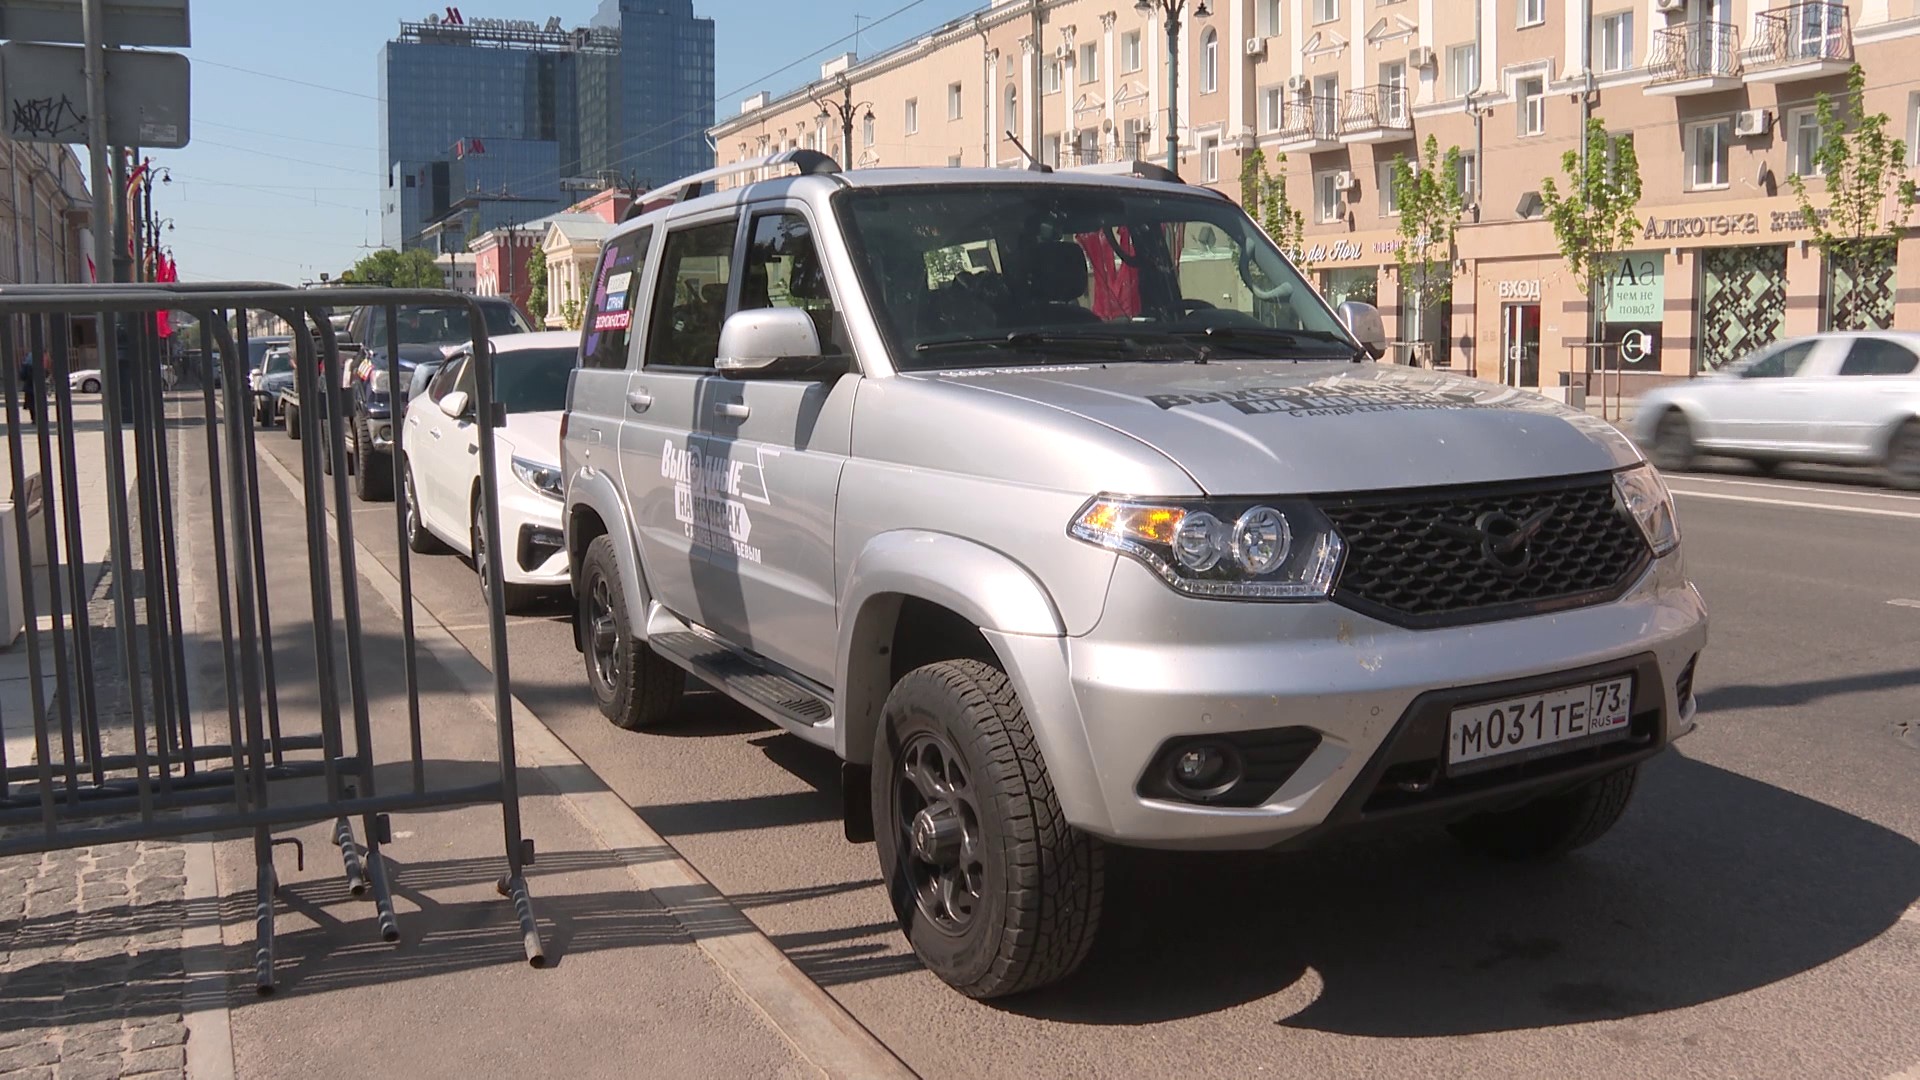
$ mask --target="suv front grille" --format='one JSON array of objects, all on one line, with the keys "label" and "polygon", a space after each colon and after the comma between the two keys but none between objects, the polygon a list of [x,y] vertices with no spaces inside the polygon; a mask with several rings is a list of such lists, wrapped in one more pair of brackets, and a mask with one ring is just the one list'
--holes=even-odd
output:
[{"label": "suv front grille", "polygon": [[[1618,503],[1610,473],[1542,482],[1349,497],[1320,504],[1348,548],[1345,562],[1332,594],[1336,601],[1384,621],[1415,628],[1464,624],[1548,612],[1608,601],[1621,595],[1647,566],[1652,554],[1637,524]],[[1536,528],[1522,550],[1502,548],[1501,540],[1530,527]]]}]

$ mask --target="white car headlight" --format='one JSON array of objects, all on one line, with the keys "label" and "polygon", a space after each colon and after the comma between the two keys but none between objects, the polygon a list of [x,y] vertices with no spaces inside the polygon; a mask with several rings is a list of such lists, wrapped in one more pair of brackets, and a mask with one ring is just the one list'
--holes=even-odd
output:
[{"label": "white car headlight", "polygon": [[1619,506],[1633,517],[1657,557],[1665,556],[1679,547],[1680,535],[1671,495],[1657,471],[1650,464],[1643,464],[1615,473],[1614,481]]},{"label": "white car headlight", "polygon": [[559,468],[516,456],[511,459],[511,468],[516,478],[525,485],[540,494],[556,500],[564,500],[563,478]]},{"label": "white car headlight", "polygon": [[1333,586],[1344,548],[1327,517],[1307,503],[1204,500],[1140,501],[1101,496],[1090,501],[1073,519],[1068,531],[1076,538],[1130,555],[1148,566],[1177,591],[1205,598],[1273,600],[1315,600],[1325,598]]}]

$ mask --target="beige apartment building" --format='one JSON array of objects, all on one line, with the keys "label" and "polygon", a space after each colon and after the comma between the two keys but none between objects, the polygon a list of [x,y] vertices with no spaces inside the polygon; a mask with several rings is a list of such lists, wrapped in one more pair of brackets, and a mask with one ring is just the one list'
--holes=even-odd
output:
[{"label": "beige apartment building", "polygon": [[[1385,312],[1400,361],[1443,366],[1526,387],[1593,383],[1592,368],[1619,371],[1626,390],[1712,368],[1767,342],[1840,322],[1920,328],[1920,238],[1901,240],[1898,262],[1870,281],[1829,281],[1787,180],[1813,168],[1816,94],[1840,94],[1854,61],[1866,72],[1869,111],[1885,113],[1920,164],[1919,0],[1780,3],[1769,0],[1215,0],[1184,0],[1178,28],[1178,161],[1183,178],[1239,196],[1242,157],[1256,148],[1284,163],[1290,202],[1307,217],[1303,262],[1331,299],[1366,298]],[[710,133],[722,164],[796,147],[822,150],[846,166],[1025,166],[1021,145],[1049,166],[1138,158],[1166,162],[1169,40],[1158,0],[997,0],[973,14],[868,60],[845,56],[823,65],[819,80],[777,99],[760,93]],[[1613,268],[1615,284],[1598,318],[1570,279],[1538,199],[1543,177],[1560,177],[1562,154],[1578,147],[1586,114],[1633,138],[1643,181],[1640,240]],[[1396,156],[1414,157],[1428,136],[1462,153],[1461,184],[1468,209],[1459,231],[1452,302],[1442,311],[1402,310],[1396,279],[1397,218],[1387,177]]]}]

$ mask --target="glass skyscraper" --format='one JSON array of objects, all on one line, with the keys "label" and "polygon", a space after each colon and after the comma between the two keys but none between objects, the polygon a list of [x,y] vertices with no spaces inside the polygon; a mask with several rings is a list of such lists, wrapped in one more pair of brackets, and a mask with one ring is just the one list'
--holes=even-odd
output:
[{"label": "glass skyscraper", "polygon": [[460,233],[543,216],[568,204],[565,181],[583,179],[655,185],[707,167],[712,159],[703,134],[713,121],[714,26],[712,20],[695,17],[691,0],[606,0],[591,26],[565,31],[556,18],[541,24],[516,20],[468,18],[455,9],[422,22],[402,22],[400,36],[383,46],[379,66],[382,159],[387,167],[382,192],[382,243],[388,247],[448,246],[447,218],[462,214]]}]

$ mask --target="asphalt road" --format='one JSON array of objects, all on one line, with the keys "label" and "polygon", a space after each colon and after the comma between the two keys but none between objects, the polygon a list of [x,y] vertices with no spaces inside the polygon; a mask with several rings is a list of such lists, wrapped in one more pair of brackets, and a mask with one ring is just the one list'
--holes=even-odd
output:
[{"label": "asphalt road", "polygon": [[[1557,866],[1514,868],[1464,856],[1440,833],[1408,834],[1298,854],[1225,857],[1116,852],[1100,944],[1077,979],[1033,996],[987,1006],[961,998],[918,967],[891,921],[870,845],[850,846],[839,835],[837,762],[708,692],[688,699],[684,724],[654,735],[620,732],[594,711],[559,599],[550,614],[512,619],[512,676],[521,700],[728,895],[756,897],[746,912],[802,967],[925,1077],[1132,1076],[1558,1076],[1920,1077],[1920,687],[1920,498],[1870,487],[1845,474],[1813,473],[1775,480],[1726,472],[1674,478],[1688,561],[1714,616],[1712,644],[1701,665],[1702,728],[1648,767],[1629,817],[1603,841]],[[488,654],[482,604],[472,571],[456,557],[416,557],[415,594],[483,660]],[[356,534],[386,560],[396,548],[392,505],[357,506]],[[298,472],[295,444],[269,431],[260,444]],[[262,497],[290,498],[276,483]]]}]

